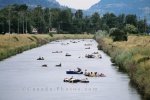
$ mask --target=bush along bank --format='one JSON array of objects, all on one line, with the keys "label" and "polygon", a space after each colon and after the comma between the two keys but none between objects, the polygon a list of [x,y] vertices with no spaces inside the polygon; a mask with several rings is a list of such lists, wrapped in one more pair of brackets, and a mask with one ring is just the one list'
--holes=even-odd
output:
[{"label": "bush along bank", "polygon": [[93,37],[93,35],[83,34],[55,34],[52,36],[51,36],[47,34],[39,34],[35,35],[31,34],[7,34],[5,35],[0,35],[0,61],[16,54],[23,52],[23,51],[31,49],[45,44],[50,42],[51,41],[57,40],[60,39],[92,39]]},{"label": "bush along bank", "polygon": [[130,77],[132,83],[134,83],[137,87],[141,94],[143,94],[143,98],[146,100],[150,100],[150,36],[128,36],[128,40],[126,41],[119,41],[113,42],[113,40],[108,36],[104,36],[96,35],[95,38],[96,40],[99,44],[98,48],[102,50],[106,53],[111,57],[112,61],[113,62],[119,66],[119,70],[120,69],[126,72],[127,72]]}]

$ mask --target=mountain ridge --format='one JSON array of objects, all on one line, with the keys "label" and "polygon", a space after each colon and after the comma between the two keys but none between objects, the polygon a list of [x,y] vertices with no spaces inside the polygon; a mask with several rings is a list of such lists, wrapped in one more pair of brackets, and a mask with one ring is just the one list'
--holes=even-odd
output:
[{"label": "mountain ridge", "polygon": [[32,7],[33,6],[34,7],[38,5],[39,5],[43,7],[56,8],[61,8],[62,6],[55,0],[0,0],[0,8],[2,8],[8,5],[15,4],[25,4]]},{"label": "mountain ridge", "polygon": [[149,22],[150,22],[150,1],[148,0],[130,0],[132,1],[128,0],[101,0],[101,1],[91,7],[86,11],[88,14],[92,14],[93,12],[97,12],[101,14],[102,15],[108,12],[111,13],[113,13],[117,15],[124,13],[127,14],[135,14],[140,17],[142,18],[146,17]]}]

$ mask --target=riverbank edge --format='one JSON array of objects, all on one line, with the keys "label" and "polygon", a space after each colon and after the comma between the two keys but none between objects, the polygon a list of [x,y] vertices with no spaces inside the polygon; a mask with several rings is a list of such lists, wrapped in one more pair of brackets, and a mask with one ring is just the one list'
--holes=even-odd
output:
[{"label": "riverbank edge", "polygon": [[[117,66],[118,66],[119,69],[118,70],[122,72],[124,72],[128,74],[130,79],[130,84],[132,84],[138,91],[142,96],[143,99],[146,100],[150,100],[150,94],[147,94],[145,90],[146,86],[144,86],[138,83],[137,83],[136,79],[137,80],[135,76],[131,72],[127,71],[126,66],[124,66],[123,62],[120,62],[120,64],[117,64],[115,57],[112,56],[113,53],[116,57],[117,55],[118,57],[119,53],[118,54],[114,54],[117,52],[114,51],[114,47],[111,43],[107,43],[105,39],[109,37],[106,37],[96,38],[96,36],[93,38],[97,41],[98,45],[98,49],[101,50],[107,54],[111,57],[111,61]],[[120,48],[116,48],[121,50],[117,50],[120,51],[122,50],[123,53],[124,51]]]},{"label": "riverbank edge", "polygon": [[[31,34],[27,34],[28,36],[26,37],[32,42],[34,43],[26,43],[20,46],[15,47],[7,49],[6,47],[3,51],[3,53],[0,49],[0,61],[1,61],[15,55],[23,52],[34,48],[39,47],[53,41],[63,39],[93,39],[94,35],[90,34],[55,34],[52,36],[51,36],[47,34],[45,34],[41,36],[37,34],[35,35]],[[10,39],[15,37],[15,38],[17,41],[23,39],[19,37],[20,35],[15,34],[15,35],[13,34],[9,34],[9,37]],[[3,36],[5,35],[0,35],[0,39]],[[22,34],[22,35],[26,35],[26,34]],[[45,36],[43,38],[42,36],[43,36]]]}]

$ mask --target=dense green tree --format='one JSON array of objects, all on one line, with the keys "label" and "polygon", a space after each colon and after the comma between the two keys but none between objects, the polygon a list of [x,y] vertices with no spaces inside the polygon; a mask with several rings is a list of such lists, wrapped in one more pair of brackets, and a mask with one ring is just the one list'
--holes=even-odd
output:
[{"label": "dense green tree", "polygon": [[150,25],[148,25],[147,28],[147,33],[150,34]]},{"label": "dense green tree", "polygon": [[126,24],[130,24],[136,26],[137,26],[137,16],[136,15],[132,15],[130,14],[126,16],[125,21]]},{"label": "dense green tree", "polygon": [[50,21],[50,22],[52,26],[53,27],[57,28],[59,31],[60,23],[60,16],[61,10],[57,8],[53,8],[55,9],[50,9],[50,19],[49,17]]},{"label": "dense green tree", "polygon": [[4,13],[6,11],[3,9],[1,10],[0,11],[0,32],[1,34],[5,34],[6,32],[6,30],[8,30],[7,26],[8,28],[7,19]]},{"label": "dense green tree", "polygon": [[72,13],[70,9],[64,9],[66,10],[62,10],[59,17],[59,26],[60,30],[67,32],[69,32],[71,29]]},{"label": "dense green tree", "polygon": [[37,6],[33,11],[32,19],[33,23],[33,27],[37,28],[38,33],[45,33],[46,31],[46,24],[44,18],[44,12],[41,6]]},{"label": "dense green tree", "polygon": [[122,29],[124,28],[125,22],[125,14],[122,14],[118,16],[117,19],[117,28]]},{"label": "dense green tree", "polygon": [[49,8],[45,8],[43,14],[44,12],[44,18],[46,26],[45,29],[46,27],[46,32],[48,32],[50,27],[51,29],[52,27],[51,18],[51,14]]},{"label": "dense green tree", "polygon": [[121,30],[125,29],[125,31],[132,34],[139,33],[144,33],[149,31],[149,28],[146,19],[139,19],[138,21],[136,15],[129,14],[127,15],[123,14],[116,16],[115,14],[111,13],[107,13],[100,17],[99,13],[95,13],[90,16],[84,16],[83,12],[82,10],[78,10],[73,13],[69,8],[62,9],[58,8],[44,8],[40,6],[34,7],[35,8],[30,8],[26,5],[22,5],[14,4],[15,5],[10,5],[4,8],[0,9],[0,33],[2,34],[10,32],[21,33],[32,33],[32,28],[37,28],[38,33],[47,33],[49,32],[49,28],[55,28],[61,33],[81,33],[85,32],[90,33],[94,33],[99,30],[106,30],[108,33],[110,28],[117,28]]},{"label": "dense green tree", "polygon": [[100,24],[101,18],[100,20],[100,15],[98,13],[94,13],[91,17],[91,20],[92,26],[94,30],[94,32],[99,31],[97,30],[101,29]]},{"label": "dense green tree", "polygon": [[117,24],[117,20],[115,19],[117,19],[116,15],[115,15],[112,13],[107,13],[105,14],[104,14],[102,19],[104,24],[106,24],[109,28],[118,27],[116,26]]},{"label": "dense green tree", "polygon": [[146,19],[142,19],[144,20],[140,20],[137,22],[137,26],[139,33],[143,33],[147,31],[147,27],[148,27],[146,23]]},{"label": "dense green tree", "polygon": [[83,17],[83,11],[81,10],[77,10],[75,13],[75,18],[78,19],[82,19]]},{"label": "dense green tree", "polygon": [[85,23],[83,18],[83,14],[82,10],[77,10],[74,15],[72,19],[72,31],[70,32],[75,33],[82,33],[84,31],[84,27]]},{"label": "dense green tree", "polygon": [[83,31],[83,32],[92,33],[92,28],[90,24],[91,24],[91,21],[89,16],[87,16],[82,20],[84,20]]}]

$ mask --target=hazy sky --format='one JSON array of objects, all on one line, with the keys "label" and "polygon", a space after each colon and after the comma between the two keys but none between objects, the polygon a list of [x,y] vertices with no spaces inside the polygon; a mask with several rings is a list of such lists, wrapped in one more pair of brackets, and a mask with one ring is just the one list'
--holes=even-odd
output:
[{"label": "hazy sky", "polygon": [[101,0],[55,0],[57,1],[62,5],[69,6],[67,7],[78,9],[83,9],[84,10],[89,8],[96,3],[100,1]]}]

